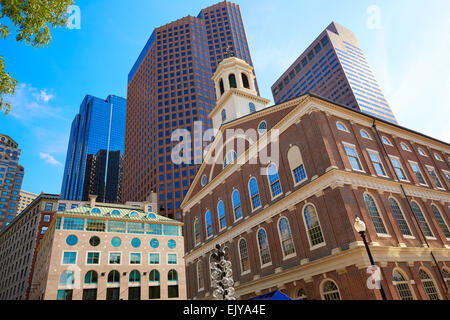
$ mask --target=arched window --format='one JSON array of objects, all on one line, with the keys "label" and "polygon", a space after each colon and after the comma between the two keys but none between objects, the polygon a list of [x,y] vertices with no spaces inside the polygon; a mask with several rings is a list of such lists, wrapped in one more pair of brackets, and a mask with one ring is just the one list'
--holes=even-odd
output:
[{"label": "arched window", "polygon": [[259,190],[256,178],[251,178],[249,182],[249,184],[250,198],[253,210],[255,210],[261,207],[261,201],[260,197]]},{"label": "arched window", "polygon": [[423,156],[427,157],[427,155],[423,150],[422,148],[418,148],[418,153]]},{"label": "arched window", "polygon": [[233,150],[228,152],[224,160],[224,164],[223,167],[224,169],[235,162],[237,159],[237,155],[235,151]]},{"label": "arched window", "polygon": [[156,270],[152,270],[149,275],[149,299],[160,299],[161,297],[160,277],[160,273]]},{"label": "arched window", "polygon": [[433,204],[431,205],[432,211],[436,219],[446,238],[450,238],[450,232],[448,227],[441,214],[439,209]]},{"label": "arched window", "polygon": [[429,300],[439,300],[439,295],[435,286],[434,282],[432,278],[425,270],[421,269],[419,271],[419,276],[421,280],[423,286],[427,295]]},{"label": "arched window", "polygon": [[263,228],[258,231],[257,237],[261,261],[261,265],[266,265],[271,263],[271,258],[269,246],[266,232]]},{"label": "arched window", "polygon": [[177,271],[172,269],[168,273],[168,281],[178,281],[178,278]]},{"label": "arched window", "polygon": [[219,201],[217,208],[218,212],[219,226],[220,230],[221,230],[225,229],[227,225],[226,224],[225,208],[224,203],[223,201]]},{"label": "arched window", "polygon": [[301,183],[307,179],[307,175],[305,169],[302,157],[300,150],[298,146],[293,146],[289,149],[288,154],[288,160],[293,177],[295,184],[297,185]]},{"label": "arched window", "polygon": [[98,273],[95,271],[90,271],[86,273],[84,281],[85,284],[97,284],[98,282]]},{"label": "arched window", "polygon": [[256,108],[255,104],[251,102],[250,104],[249,102],[249,109],[251,114],[256,112]]},{"label": "arched window", "polygon": [[178,280],[178,276],[176,271],[174,270],[170,270],[168,274],[168,282],[169,280],[168,289],[168,298],[177,298],[179,297]]},{"label": "arched window", "polygon": [[330,300],[328,301],[335,300],[341,300],[339,290],[335,282],[330,280],[328,280],[322,284],[321,292],[323,301],[324,300]]},{"label": "arched window", "polygon": [[223,109],[221,113],[222,118],[222,122],[225,122],[227,119],[227,114],[225,109]]},{"label": "arched window", "polygon": [[244,273],[250,270],[250,265],[248,253],[247,243],[245,239],[241,239],[239,242],[239,252],[240,256],[241,268],[242,273]]},{"label": "arched window", "polygon": [[338,121],[336,124],[337,128],[342,131],[349,132],[347,128],[342,122]]},{"label": "arched window", "polygon": [[392,144],[389,139],[384,136],[382,138],[383,145],[384,144],[391,146],[392,146]]},{"label": "arched window", "polygon": [[232,198],[234,213],[235,219],[236,221],[242,218],[242,210],[241,205],[240,194],[238,190],[234,190],[232,194]]},{"label": "arched window", "polygon": [[141,279],[141,276],[139,271],[138,270],[135,270],[131,271],[131,272],[129,276],[129,282],[134,283],[140,283]]},{"label": "arched window", "polygon": [[242,80],[244,88],[250,89],[249,79],[248,78],[246,74],[242,73]]},{"label": "arched window", "polygon": [[307,205],[304,210],[304,220],[307,230],[309,237],[311,247],[313,247],[321,244],[324,243],[324,240],[319,220],[317,212],[314,206],[310,205]]},{"label": "arched window", "polygon": [[387,234],[383,221],[381,217],[374,199],[370,195],[366,193],[365,195],[364,193],[364,201],[370,216],[375,228],[377,233],[380,234]]},{"label": "arched window", "polygon": [[223,95],[225,91],[223,79],[221,79],[219,83],[220,90],[220,94]]},{"label": "arched window", "polygon": [[409,151],[411,151],[410,148],[406,145],[407,144],[403,142],[400,144],[402,149],[405,151],[411,152]]},{"label": "arched window", "polygon": [[197,277],[198,291],[200,291],[204,289],[204,280],[203,269],[202,262],[200,259],[197,263]]},{"label": "arched window", "polygon": [[391,198],[389,198],[389,204],[396,220],[402,235],[411,236],[412,236],[412,234],[400,207],[398,203],[395,199]]},{"label": "arched window", "polygon": [[109,272],[108,277],[108,283],[120,283],[120,273],[116,270],[112,270],[114,271]]},{"label": "arched window", "polygon": [[101,213],[100,209],[96,208],[95,208],[91,210],[91,213],[96,214],[100,214]]},{"label": "arched window", "polygon": [[67,286],[75,284],[74,283],[74,273],[71,271],[66,270],[66,271],[63,272],[60,277],[59,285],[63,286]]},{"label": "arched window", "polygon": [[433,237],[433,234],[418,204],[414,201],[412,201],[411,204],[412,210],[416,217],[419,223],[419,225],[422,231],[425,235],[427,237]]},{"label": "arched window", "polygon": [[295,254],[295,249],[291,231],[288,219],[283,217],[279,222],[278,225],[281,242],[282,247],[284,256],[285,257]]},{"label": "arched window", "polygon": [[407,278],[403,276],[403,274],[397,270],[394,270],[393,277],[394,282],[401,300],[414,300],[414,297],[411,290],[409,282]]},{"label": "arched window", "polygon": [[198,218],[196,218],[194,222],[194,236],[195,246],[197,246],[200,242],[200,223]]},{"label": "arched window", "polygon": [[207,238],[211,237],[213,234],[212,219],[211,215],[211,211],[209,209],[205,214],[205,221],[207,236]]},{"label": "arched window", "polygon": [[296,293],[296,299],[303,300],[307,300],[307,296],[304,289],[299,289]]},{"label": "arched window", "polygon": [[370,134],[369,136],[368,132],[363,129],[360,131],[360,133],[362,137],[367,139],[371,139]]},{"label": "arched window", "polygon": [[236,78],[234,74],[230,74],[229,76],[229,80],[230,88],[237,88],[237,83]]},{"label": "arched window", "polygon": [[155,270],[152,270],[149,275],[149,282],[159,282],[160,280],[160,275],[159,271]]},{"label": "arched window", "polygon": [[442,270],[444,279],[449,289],[450,287],[450,273],[448,269],[445,268]]},{"label": "arched window", "polygon": [[272,196],[272,198],[276,198],[278,196],[282,194],[282,190],[277,166],[275,164],[271,164],[268,168],[268,179]]}]

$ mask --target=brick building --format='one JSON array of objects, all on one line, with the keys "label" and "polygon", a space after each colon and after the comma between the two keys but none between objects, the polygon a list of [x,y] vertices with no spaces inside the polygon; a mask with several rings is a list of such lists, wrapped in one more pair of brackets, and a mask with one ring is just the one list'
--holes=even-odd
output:
[{"label": "brick building", "polygon": [[[366,234],[375,261],[381,268],[382,284],[388,299],[447,299],[450,280],[450,144],[310,94],[270,107],[254,108],[256,96],[240,85],[235,89],[217,93],[217,109],[212,113],[224,116],[218,133],[182,204],[185,227],[186,272],[188,299],[212,299],[209,264],[215,244],[223,244],[233,265],[236,294],[242,300],[279,289],[293,298],[319,299],[382,299],[379,290],[370,290],[367,285],[370,262],[360,235],[355,231],[354,222],[358,216],[368,225]],[[225,61],[214,77],[218,88],[220,80],[227,82],[225,74],[243,61]],[[225,131],[233,129],[247,130],[258,129],[256,140],[242,134],[229,138],[221,145]],[[279,161],[251,161],[261,152],[279,149]]]},{"label": "brick building", "polygon": [[81,202],[68,201],[60,200],[60,195],[42,194],[36,198],[0,233],[0,300],[26,300],[28,296],[31,286],[31,280],[34,269],[36,254],[36,248],[42,240],[49,226],[54,213],[58,210],[77,207]]}]

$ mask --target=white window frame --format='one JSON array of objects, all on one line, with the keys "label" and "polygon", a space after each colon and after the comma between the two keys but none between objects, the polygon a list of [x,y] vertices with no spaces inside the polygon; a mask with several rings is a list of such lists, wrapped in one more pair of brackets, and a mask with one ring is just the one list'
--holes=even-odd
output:
[{"label": "white window frame", "polygon": [[[227,229],[228,225],[227,227],[226,215],[227,217],[226,213],[225,202],[223,200],[219,199],[218,198],[217,207],[217,220],[219,229],[219,233]],[[225,220],[225,227],[222,228],[221,226],[219,212],[219,205],[221,201],[223,203],[224,211],[224,217],[223,217]]]},{"label": "white window frame", "polygon": [[434,156],[437,161],[439,161],[444,162],[443,158],[436,152],[434,152]]},{"label": "white window frame", "polygon": [[[348,160],[352,171],[363,173],[367,173],[366,172],[364,169],[363,164],[361,161],[361,159],[357,149],[356,146],[350,143],[346,142],[342,142],[342,144],[344,148],[344,152],[347,159]],[[357,157],[358,162],[361,168],[361,170],[357,169],[354,169],[352,165],[346,150],[345,149],[346,147],[350,147],[350,148],[354,149],[355,153]]]},{"label": "white window frame", "polygon": [[[404,213],[404,211],[399,200],[395,197],[391,195],[391,196],[388,197],[388,200],[392,198],[397,204],[402,214],[403,218],[407,225],[409,230],[410,231],[412,235],[411,236],[407,235],[403,235],[403,234],[400,229],[400,227],[397,228],[399,229],[404,239],[416,239],[413,233],[413,229],[411,229],[410,225]],[[393,211],[388,201],[389,210],[392,212],[392,216],[394,216],[393,212],[391,211]],[[395,216],[394,219],[398,227],[398,224],[395,218]]]},{"label": "white window frame", "polygon": [[[269,186],[269,190],[271,197],[271,201],[273,201],[280,197],[282,197],[284,193],[283,194],[283,189],[281,181],[281,176],[280,178],[279,170],[278,166],[274,163],[270,163],[267,167],[266,169],[268,186]],[[274,197],[272,190],[272,187],[270,183],[269,172],[269,168],[272,164],[273,165],[275,166],[277,170],[278,182],[280,186],[280,193]]]},{"label": "white window frame", "polygon": [[[123,252],[121,251],[109,251],[108,254],[108,265],[113,266],[118,266],[123,265]],[[111,255],[112,253],[116,253],[120,254],[120,264],[111,263]]]},{"label": "white window frame", "polygon": [[[440,179],[438,175],[438,173],[435,167],[428,165],[426,165],[427,171],[428,171],[428,175],[430,175],[431,179],[436,186],[436,189],[441,190],[445,190],[444,185]],[[437,181],[438,180],[442,187],[438,187],[435,182],[429,171],[429,169],[432,169],[434,172],[436,176]]]},{"label": "white window frame", "polygon": [[[238,243],[238,247],[239,261],[241,272],[241,276],[243,276],[250,273],[251,271],[250,259],[248,247],[248,240],[242,237],[238,240],[237,245]],[[243,239],[246,243],[247,253],[248,257],[247,257],[249,261],[249,270],[243,272],[242,259],[240,247],[240,243]]]},{"label": "white window frame", "polygon": [[415,165],[417,166],[422,177],[425,182],[425,184],[423,184],[419,182],[419,185],[422,186],[429,187],[429,186],[426,181],[424,174],[422,172],[418,163],[411,160],[408,160],[409,164],[410,162],[410,167],[415,177],[415,175],[414,171],[411,165]]},{"label": "white window frame", "polygon": [[426,157],[428,157],[427,153],[420,147],[418,147],[417,151],[419,154],[420,155]]},{"label": "white window frame", "polygon": [[[400,181],[409,182],[410,182],[408,178],[407,174],[403,166],[399,157],[391,155],[388,155],[389,158],[395,174],[395,177],[399,179]],[[399,178],[395,170],[394,164],[392,163],[392,159],[393,159],[397,160],[400,165],[401,169],[403,172],[406,179],[407,180]]]},{"label": "white window frame", "polygon": [[402,142],[401,141],[400,146],[403,151],[412,152],[411,148],[404,142]]},{"label": "white window frame", "polygon": [[[366,192],[363,193],[363,197],[364,207],[366,210],[369,218],[373,226],[373,222],[365,201],[364,197],[366,194],[370,196],[373,200],[377,209],[379,215],[383,223],[386,233],[380,233],[376,232],[377,236],[381,238],[390,238],[391,236],[389,233],[389,231],[381,210],[380,211],[380,207],[376,199],[373,195],[372,193],[366,191]],[[375,225],[374,228],[375,230]]]},{"label": "white window frame", "polygon": [[[424,236],[429,240],[437,240],[435,233],[436,232],[433,232],[432,228],[426,216],[425,212],[422,207],[417,200],[413,199],[410,199],[412,205],[412,202],[415,202],[419,208],[421,212],[421,213],[425,220],[432,235],[432,237],[428,236]],[[420,226],[420,222],[418,225],[418,226],[420,230],[419,231],[423,233],[423,231]],[[415,214],[413,211],[413,215],[417,218],[415,215]]]},{"label": "white window frame", "polygon": [[[270,250],[270,245],[268,237],[267,230],[264,228],[261,227],[257,230],[256,235],[256,240],[259,258],[261,269],[263,269],[273,265],[273,261],[272,254]],[[269,254],[271,262],[269,263],[263,264],[263,262],[261,254],[261,249],[258,236],[260,230],[264,230],[264,231],[266,235],[266,239],[268,247]]]},{"label": "white window frame", "polygon": [[[252,213],[258,210],[263,207],[262,203],[260,187],[256,178],[257,177],[251,176],[248,181],[247,188],[248,186],[249,194],[249,199],[252,209]],[[258,190],[258,194],[260,201],[260,206],[255,208],[253,205],[253,200],[251,192],[250,183],[252,179],[255,179]]]},{"label": "white window frame", "polygon": [[[64,250],[62,253],[61,260],[61,264],[62,266],[73,265],[77,265],[79,255],[79,251],[77,250]],[[65,264],[64,261],[64,254],[66,253],[76,253],[76,256],[75,261],[72,265],[72,263],[68,264]]]},{"label": "white window frame", "polygon": [[[382,177],[389,178],[389,177],[386,170],[379,152],[375,150],[370,149],[366,149],[366,150],[368,153],[369,159],[375,171],[376,175]],[[376,170],[372,160],[370,157],[370,153],[371,154],[377,155],[380,161],[380,163],[385,174],[383,175],[379,175]]]},{"label": "white window frame", "polygon": [[[390,146],[394,146],[393,145],[390,139],[385,136],[382,136],[381,140],[383,144]],[[386,142],[384,141],[382,140],[386,140]]]},{"label": "white window frame", "polygon": [[[434,202],[433,201],[430,205],[431,211],[432,209],[431,206],[434,206],[438,211],[443,221],[447,228],[448,229],[450,230],[449,224],[448,223],[446,219],[446,216],[442,214],[442,212],[438,205]],[[446,240],[449,241],[450,241],[450,238],[446,237]],[[438,225],[442,232],[442,229],[438,222]],[[432,210],[433,215],[433,217],[435,216]]]},{"label": "white window frame", "polygon": [[[321,225],[320,219],[318,215],[318,211],[316,207],[313,203],[306,203],[303,207],[301,212],[302,218],[306,232],[308,241],[310,247],[310,251],[313,251],[325,246],[326,246],[326,241],[325,236],[323,232],[323,229]],[[313,206],[317,215],[317,221],[318,219],[320,229],[322,234],[323,242],[319,244],[313,246],[311,242],[311,241],[308,229],[305,218],[304,213],[305,208],[310,205]]]},{"label": "white window frame", "polygon": [[446,170],[442,169],[443,174],[446,178],[448,184],[449,183],[450,185],[450,180],[447,179],[446,175],[450,176],[450,172]]},{"label": "white window frame", "polygon": [[[140,252],[129,252],[129,265],[132,266],[138,266],[142,265],[142,253]],[[140,256],[140,263],[138,264],[132,264],[131,262],[131,258],[132,254],[139,254]]]},{"label": "white window frame", "polygon": [[[288,260],[296,256],[297,256],[296,248],[295,247],[295,243],[293,237],[291,225],[289,220],[288,217],[284,216],[281,216],[278,220],[276,225],[278,233],[281,249],[283,256],[283,260]],[[282,219],[286,219],[288,221],[288,225],[290,230],[290,235],[292,242],[294,250],[294,253],[287,255],[286,256],[283,247],[283,243],[281,235],[279,226],[280,222]]]},{"label": "white window frame", "polygon": [[[176,253],[167,253],[166,258],[167,258],[166,263],[167,266],[175,266],[179,265],[178,258],[178,254]],[[173,263],[169,264],[169,255],[175,255],[176,261],[176,262],[174,265]]]},{"label": "white window frame", "polygon": [[[85,265],[88,266],[96,266],[101,265],[101,251],[88,251],[86,252],[86,256]],[[91,264],[93,263],[89,264],[88,261],[89,253],[98,253],[99,255],[99,263],[97,264]]]},{"label": "white window frame", "polygon": [[[350,132],[347,126],[341,121],[336,121],[336,128],[340,131],[348,133],[350,133]],[[345,130],[340,128],[339,127],[339,123],[344,129],[345,127]]]},{"label": "white window frame", "polygon": [[[148,252],[148,264],[151,266],[156,266],[161,265],[161,256],[159,252]],[[157,264],[151,263],[150,262],[150,255],[157,255],[158,257],[158,262]]]},{"label": "white window frame", "polygon": [[[371,136],[368,132],[367,130],[363,129],[361,129],[360,132],[361,137],[368,140],[373,140]],[[363,136],[362,132],[364,132],[368,137]]]}]

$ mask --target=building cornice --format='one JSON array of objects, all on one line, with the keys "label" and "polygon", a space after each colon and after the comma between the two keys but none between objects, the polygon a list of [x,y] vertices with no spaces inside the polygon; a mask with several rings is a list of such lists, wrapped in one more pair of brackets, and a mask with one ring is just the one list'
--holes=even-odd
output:
[{"label": "building cornice", "polygon": [[403,187],[407,196],[417,198],[423,198],[446,203],[450,202],[450,193],[446,191],[441,191],[413,185],[407,185],[391,180],[376,177],[368,176],[358,173],[345,171],[337,169],[333,169],[303,187],[284,197],[279,200],[255,215],[251,216],[238,225],[223,233],[218,235],[214,240],[204,244],[199,248],[185,255],[186,263],[194,261],[200,257],[209,253],[213,250],[217,244],[223,244],[227,242],[231,242],[233,239],[271,219],[284,211],[291,210],[301,203],[328,188],[334,189],[348,185],[360,188],[381,190],[387,193],[391,193],[401,195]]}]

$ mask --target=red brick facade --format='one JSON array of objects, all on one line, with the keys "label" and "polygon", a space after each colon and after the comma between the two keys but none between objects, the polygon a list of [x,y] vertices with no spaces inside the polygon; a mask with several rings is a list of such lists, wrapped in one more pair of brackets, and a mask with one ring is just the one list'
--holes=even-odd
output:
[{"label": "red brick facade", "polygon": [[[418,274],[421,267],[431,276],[439,298],[446,299],[447,292],[442,276],[444,270],[450,272],[450,236],[444,234],[450,225],[450,180],[444,174],[450,172],[450,145],[406,129],[373,118],[311,96],[307,96],[262,111],[234,122],[224,128],[240,128],[244,130],[257,127],[263,119],[267,122],[269,131],[273,128],[281,128],[280,141],[280,160],[278,172],[283,194],[273,200],[267,176],[260,175],[260,165],[234,164],[224,169],[220,164],[202,166],[182,206],[184,210],[188,298],[203,299],[211,298],[210,277],[208,267],[208,259],[216,242],[223,244],[228,248],[233,267],[237,293],[242,300],[278,289],[296,299],[301,288],[308,299],[324,299],[323,279],[331,279],[337,284],[340,299],[381,299],[379,290],[368,290],[366,283],[370,275],[365,271],[370,264],[360,236],[353,226],[356,217],[360,217],[367,225],[367,235],[375,261],[382,268],[383,286],[389,299],[400,299],[397,287],[392,284],[394,267],[404,275],[415,299],[428,299]],[[321,245],[311,247],[304,214],[307,203],[313,205],[316,209],[324,241]],[[299,146],[307,178],[299,185],[295,185],[287,154],[292,146]],[[288,218],[295,254],[284,257],[278,224],[280,217]],[[262,267],[257,235],[261,227],[266,230],[272,264]],[[248,183],[251,176],[257,179],[262,206],[252,213]],[[425,238],[410,205],[413,200],[419,207],[433,235]],[[243,275],[238,244],[241,239],[246,239],[250,272]],[[404,236],[400,230],[398,217],[394,213],[388,198],[394,198],[412,236]],[[232,192],[239,189],[243,218],[234,222]],[[362,170],[354,170],[344,148],[351,145],[357,153]],[[398,180],[389,156],[397,156],[408,181]],[[224,201],[227,228],[219,232],[218,201]],[[206,239],[205,213],[209,209],[212,214],[213,237]],[[368,152],[376,152],[380,158],[385,175],[380,177]],[[203,261],[202,276],[205,280],[205,289],[199,291],[197,284],[197,261]],[[379,217],[372,217],[366,204],[365,193],[374,200]],[[409,162],[416,162],[427,185],[420,184]],[[194,219],[200,221],[200,242],[195,247],[194,234]],[[377,233],[372,219],[381,220],[387,234]],[[439,189],[426,166],[433,167],[441,185]],[[200,181],[203,175],[211,178],[206,186],[202,187]],[[392,145],[382,144],[380,137],[386,137]],[[337,128],[337,121],[345,125],[346,132]],[[404,151],[399,143],[405,143],[411,151]],[[431,204],[440,212],[441,220],[432,209]],[[434,264],[432,254],[436,257],[439,267]],[[419,155],[419,147],[427,156]],[[368,138],[362,136],[361,130],[368,134]]]}]

